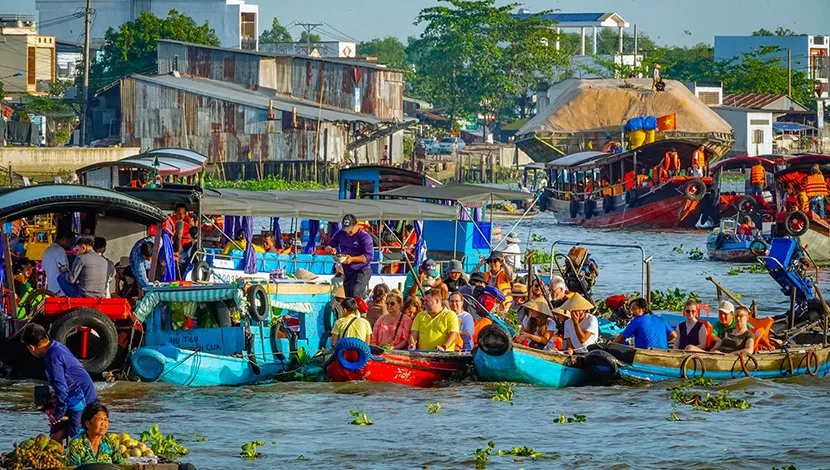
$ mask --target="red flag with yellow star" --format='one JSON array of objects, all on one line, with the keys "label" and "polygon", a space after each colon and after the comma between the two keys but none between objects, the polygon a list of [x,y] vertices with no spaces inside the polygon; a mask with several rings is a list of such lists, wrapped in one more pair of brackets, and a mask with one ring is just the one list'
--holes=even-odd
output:
[{"label": "red flag with yellow star", "polygon": [[669,114],[671,115],[662,116],[657,119],[658,127],[658,131],[675,130],[677,129],[676,120],[676,114]]}]

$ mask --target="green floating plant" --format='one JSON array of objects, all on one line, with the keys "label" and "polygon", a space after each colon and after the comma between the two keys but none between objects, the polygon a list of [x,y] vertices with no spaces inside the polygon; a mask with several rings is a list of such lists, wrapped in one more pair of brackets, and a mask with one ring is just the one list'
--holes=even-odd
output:
[{"label": "green floating plant", "polygon": [[368,417],[366,413],[361,411],[350,411],[351,416],[356,417],[350,424],[354,425],[363,426],[371,425],[373,424],[372,420]]}]

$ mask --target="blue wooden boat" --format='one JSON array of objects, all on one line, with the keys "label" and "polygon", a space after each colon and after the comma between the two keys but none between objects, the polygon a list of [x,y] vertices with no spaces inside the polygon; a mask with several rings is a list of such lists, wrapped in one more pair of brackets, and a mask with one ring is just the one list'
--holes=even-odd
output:
[{"label": "blue wooden boat", "polygon": [[[145,345],[131,353],[131,363],[136,374],[146,381],[158,381],[181,386],[199,386],[238,385],[272,380],[276,374],[296,368],[295,354],[301,348],[312,356],[326,340],[332,322],[325,322],[323,313],[326,305],[331,299],[331,286],[326,284],[292,283],[225,284],[185,287],[152,287],[136,307],[135,316],[145,322]],[[189,312],[196,303],[216,309],[226,305],[241,316],[237,325],[219,327],[208,327],[198,324],[193,328],[174,328],[174,319],[184,310],[184,317],[193,318]]]},{"label": "blue wooden boat", "polygon": [[478,345],[473,354],[474,367],[479,380],[489,381],[525,383],[553,388],[560,388],[579,385],[585,382],[587,374],[584,368],[584,356],[576,355],[569,355],[530,348],[514,343],[506,331],[494,324],[481,330],[478,339]]},{"label": "blue wooden boat", "polygon": [[805,345],[795,346],[787,350],[761,351],[745,358],[735,354],[691,353],[683,351],[650,349],[636,349],[629,346],[613,344],[607,344],[600,348],[590,351],[586,359],[592,375],[601,382],[611,383],[620,381],[636,383],[699,377],[721,380],[751,376],[759,378],[775,378],[796,375],[826,376],[830,372],[830,347]]}]

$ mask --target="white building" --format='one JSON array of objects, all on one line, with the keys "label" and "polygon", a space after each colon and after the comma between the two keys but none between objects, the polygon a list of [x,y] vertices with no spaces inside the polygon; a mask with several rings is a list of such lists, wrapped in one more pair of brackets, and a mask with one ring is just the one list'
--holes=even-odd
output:
[{"label": "white building", "polygon": [[263,52],[285,55],[317,57],[324,58],[355,58],[357,46],[354,41],[323,41],[310,43],[302,42],[284,42],[262,43],[259,50]]},{"label": "white building", "polygon": [[[106,30],[111,27],[117,30],[121,24],[135,19],[143,12],[151,13],[164,19],[172,9],[192,18],[198,24],[208,23],[220,40],[222,47],[256,50],[258,45],[259,23],[258,5],[249,5],[243,0],[91,0],[91,6],[94,12],[91,24],[91,40],[96,44],[102,43]],[[34,0],[39,14],[39,34],[56,36],[57,40],[77,44],[83,42],[85,0]]]},{"label": "white building", "polygon": [[771,111],[723,106],[713,106],[713,110],[733,127],[735,141],[730,152],[727,156],[749,156],[768,155],[773,153],[773,115]]}]

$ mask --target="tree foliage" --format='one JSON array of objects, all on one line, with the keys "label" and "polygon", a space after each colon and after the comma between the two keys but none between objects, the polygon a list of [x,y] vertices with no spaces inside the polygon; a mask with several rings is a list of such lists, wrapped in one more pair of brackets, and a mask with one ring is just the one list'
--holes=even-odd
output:
[{"label": "tree foliage", "polygon": [[281,24],[277,17],[274,17],[272,21],[272,28],[269,30],[264,30],[259,37],[259,43],[288,42],[293,42],[293,38],[289,30]]},{"label": "tree foliage", "polygon": [[360,42],[357,46],[357,55],[362,56],[376,57],[379,61],[392,67],[403,68],[407,66],[408,60],[406,46],[397,38],[393,36],[389,36],[385,38],[375,38],[371,40]]},{"label": "tree foliage", "polygon": [[99,55],[92,60],[90,76],[95,78],[90,80],[90,88],[93,89],[129,75],[139,73],[154,73],[156,68],[157,44],[158,39],[168,39],[213,46],[219,46],[220,42],[214,31],[207,23],[199,25],[191,18],[173,9],[168,13],[168,17],[163,19],[145,11],[135,20],[121,24],[117,30],[110,27],[105,34],[103,47]]},{"label": "tree foliage", "polygon": [[[778,46],[764,46],[759,49],[755,49],[730,60],[716,62],[713,71],[713,78],[722,81],[725,93],[763,93],[786,94],[788,90],[787,68],[778,56],[770,55],[781,50]],[[809,78],[804,71],[792,70],[792,98],[807,106],[811,106],[813,101]]]},{"label": "tree foliage", "polygon": [[782,27],[778,27],[775,31],[772,31],[762,28],[758,30],[751,33],[752,36],[795,36],[800,34],[793,31],[787,28]]},{"label": "tree foliage", "polygon": [[495,0],[441,0],[439,5],[422,10],[416,20],[415,25],[426,24],[425,29],[420,38],[410,43],[408,50],[420,50],[415,63],[417,86],[432,102],[445,104],[452,119],[458,116],[497,115],[508,101],[533,88],[538,82],[554,75],[556,65],[564,63],[564,56],[552,47],[557,35],[552,23],[541,18],[546,12],[541,12],[525,19],[518,19],[511,14],[519,4],[496,6]]},{"label": "tree foliage", "polygon": [[321,38],[320,35],[312,33],[310,34],[304,30],[297,41],[298,43],[302,43],[311,42],[313,43],[317,42],[321,42]]}]

